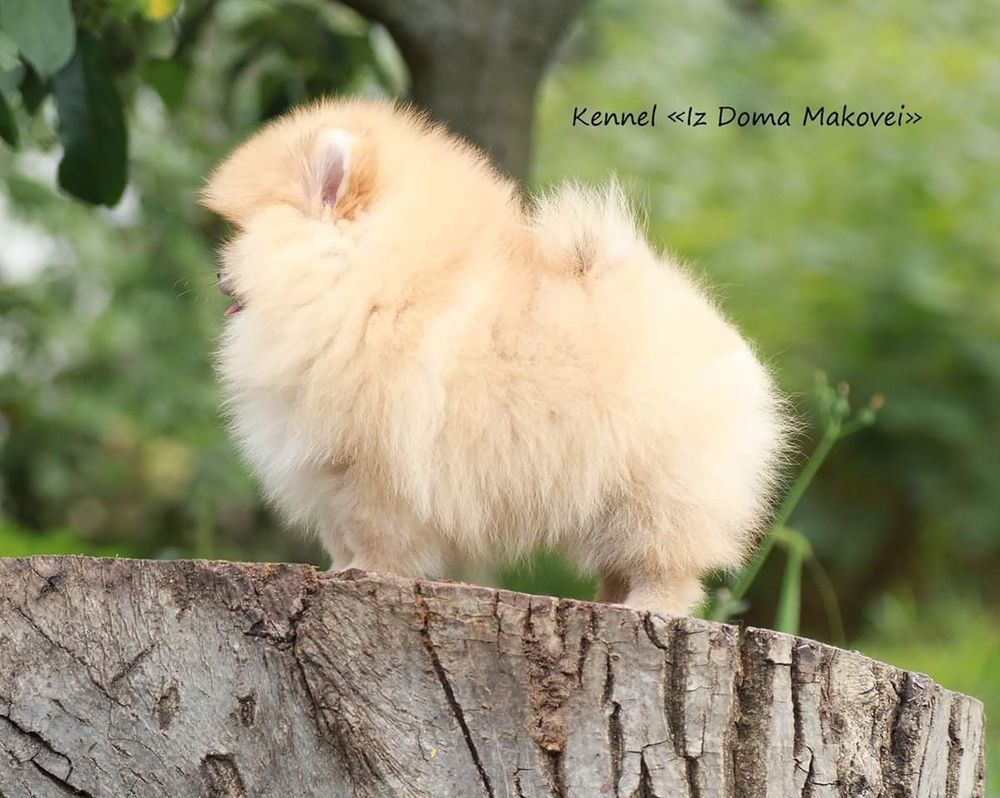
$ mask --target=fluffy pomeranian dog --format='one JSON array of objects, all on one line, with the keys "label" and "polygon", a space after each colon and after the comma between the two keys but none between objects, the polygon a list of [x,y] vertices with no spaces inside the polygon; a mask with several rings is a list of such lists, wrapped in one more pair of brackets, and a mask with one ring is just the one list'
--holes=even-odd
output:
[{"label": "fluffy pomeranian dog", "polygon": [[316,530],[329,552],[334,569],[350,567],[415,576],[438,576],[453,558],[510,562],[540,547],[557,548],[601,581],[598,599],[673,614],[689,613],[702,598],[701,574],[740,565],[754,542],[768,511],[786,426],[782,402],[751,348],[685,272],[647,246],[618,190],[594,192],[570,185],[528,206],[513,183],[493,170],[482,153],[414,113],[379,101],[331,100],[303,108],[271,124],[244,143],[215,170],[204,189],[203,203],[236,227],[221,253],[220,287],[237,301],[228,311],[219,364],[235,436],[270,497],[294,523]]}]

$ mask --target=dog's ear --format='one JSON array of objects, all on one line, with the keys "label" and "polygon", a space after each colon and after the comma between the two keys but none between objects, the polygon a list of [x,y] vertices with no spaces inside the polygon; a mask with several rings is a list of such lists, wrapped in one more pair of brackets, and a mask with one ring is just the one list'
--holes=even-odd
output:
[{"label": "dog's ear", "polygon": [[318,208],[336,218],[352,219],[367,207],[375,191],[375,166],[370,144],[362,137],[340,128],[325,128],[317,134],[312,149],[307,189],[310,195],[310,206]]},{"label": "dog's ear", "polygon": [[313,148],[308,179],[310,195],[316,196],[325,208],[334,208],[340,198],[346,195],[350,180],[352,156],[356,148],[356,138],[346,130],[332,128],[323,130],[317,135]]},{"label": "dog's ear", "polygon": [[300,134],[294,126],[295,119],[269,126],[243,144],[215,169],[201,192],[201,203],[240,228],[253,214],[267,206],[281,204],[293,205],[309,215],[325,218],[354,218],[370,204],[376,189],[375,149],[367,136],[338,128],[324,128],[315,134]]}]

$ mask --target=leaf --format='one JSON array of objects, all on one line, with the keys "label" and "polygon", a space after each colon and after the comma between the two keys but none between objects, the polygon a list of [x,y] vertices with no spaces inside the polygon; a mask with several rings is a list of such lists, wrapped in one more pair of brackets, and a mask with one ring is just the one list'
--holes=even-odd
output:
[{"label": "leaf", "polygon": [[65,190],[88,203],[112,206],[120,199],[127,181],[127,131],[121,102],[112,78],[110,67],[98,41],[89,33],[81,32],[76,53],[71,61],[54,79],[53,88],[59,119],[59,133],[65,152],[58,171],[59,183]]},{"label": "leaf", "polygon": [[48,84],[40,79],[33,69],[26,67],[19,86],[22,104],[29,115],[35,114],[42,102],[48,94],[50,88]]},{"label": "leaf", "polygon": [[19,85],[25,73],[30,72],[30,67],[19,61],[16,67],[9,71],[0,70],[0,91],[9,96],[18,89]]},{"label": "leaf", "polygon": [[19,145],[19,135],[17,125],[12,110],[1,92],[0,95],[0,137],[12,147],[16,149]]},{"label": "leaf", "polygon": [[75,25],[69,0],[4,0],[0,5],[0,30],[16,44],[22,56],[43,76],[51,76],[64,66],[73,55],[75,44]]},{"label": "leaf", "polygon": [[15,69],[20,63],[18,48],[15,42],[0,29],[0,72],[9,72]]}]

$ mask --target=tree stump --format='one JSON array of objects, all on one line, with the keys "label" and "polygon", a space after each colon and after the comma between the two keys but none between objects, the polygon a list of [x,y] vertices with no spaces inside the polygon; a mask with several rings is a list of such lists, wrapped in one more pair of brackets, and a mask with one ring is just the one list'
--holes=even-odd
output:
[{"label": "tree stump", "polygon": [[4,797],[329,796],[586,796],[937,796],[983,796],[983,707],[977,700],[943,689],[923,675],[901,671],[855,653],[770,631],[640,613],[626,608],[358,572],[322,573],[311,566],[40,557],[0,561],[0,790]]}]

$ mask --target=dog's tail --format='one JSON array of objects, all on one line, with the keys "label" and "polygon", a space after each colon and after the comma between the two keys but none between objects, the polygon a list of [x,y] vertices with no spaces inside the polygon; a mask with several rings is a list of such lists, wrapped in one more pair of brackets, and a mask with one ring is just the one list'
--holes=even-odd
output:
[{"label": "dog's tail", "polygon": [[579,274],[598,274],[635,255],[639,251],[648,252],[648,248],[638,229],[635,216],[621,187],[616,182],[599,189],[570,183],[562,186],[552,193],[542,196],[536,203],[531,225],[538,243],[547,260],[563,264]]}]

